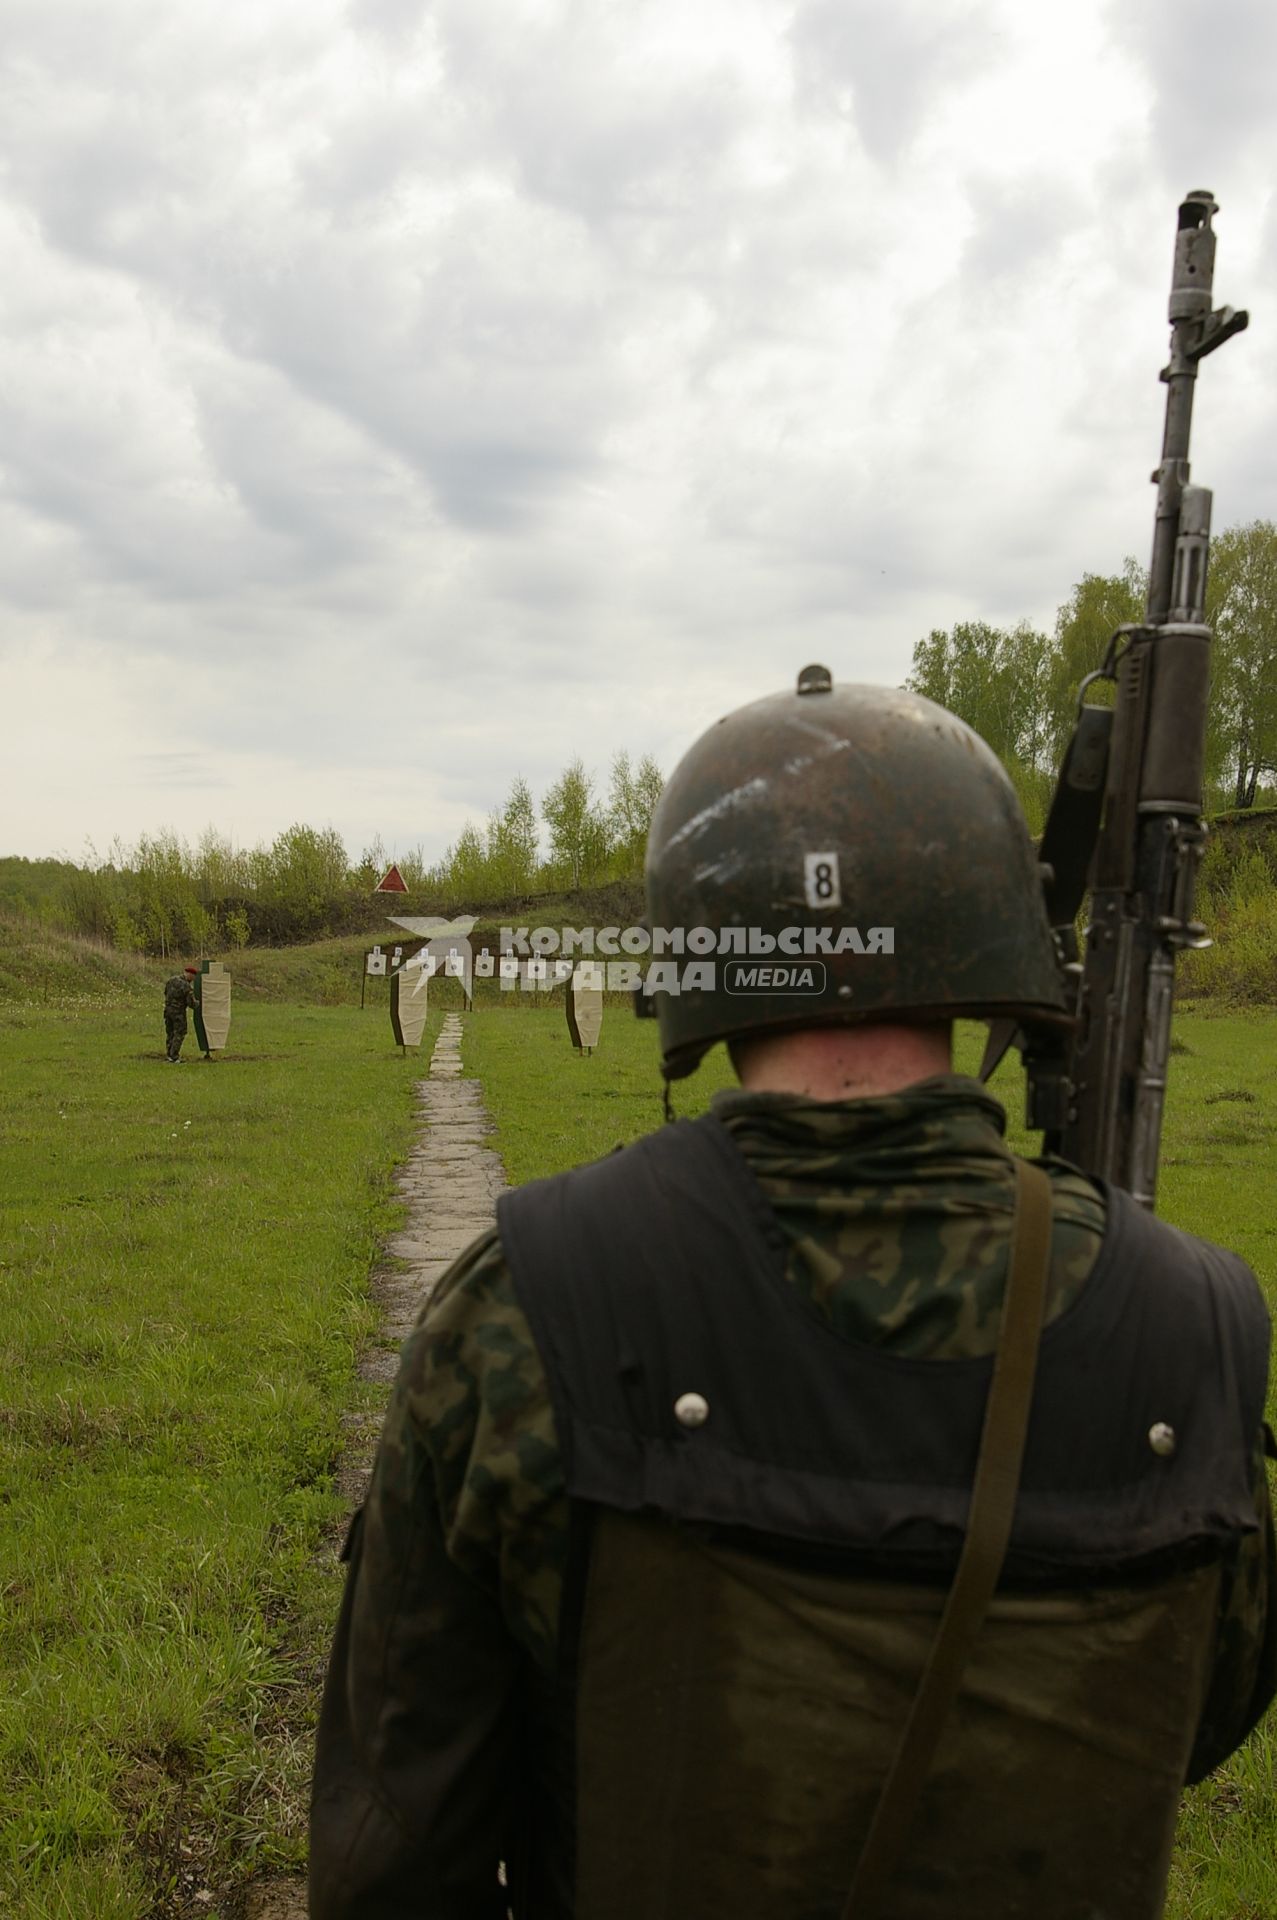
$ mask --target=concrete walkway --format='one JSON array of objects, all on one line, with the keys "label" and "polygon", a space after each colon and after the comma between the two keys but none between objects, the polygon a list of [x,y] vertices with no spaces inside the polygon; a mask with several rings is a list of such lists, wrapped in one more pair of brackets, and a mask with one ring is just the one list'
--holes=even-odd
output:
[{"label": "concrete walkway", "polygon": [[387,1252],[407,1265],[405,1272],[383,1275],[375,1291],[384,1316],[380,1352],[372,1353],[362,1369],[366,1378],[393,1379],[399,1346],[410,1331],[432,1287],[458,1255],[493,1222],[496,1199],[506,1184],[499,1157],[482,1142],[490,1128],[478,1082],[461,1078],[461,1015],[446,1015],[431,1060],[429,1078],[418,1083],[417,1096],[423,1127],[419,1143],[399,1176],[399,1189],[408,1202],[408,1218],[403,1230],[388,1241]]},{"label": "concrete walkway", "polygon": [[[499,1156],[482,1142],[491,1129],[478,1081],[463,1079],[460,1049],[463,1016],[452,1012],[444,1018],[430,1062],[429,1075],[415,1088],[421,1126],[417,1144],[398,1176],[397,1187],[409,1206],[405,1225],[386,1244],[395,1266],[376,1275],[372,1289],[382,1324],[358,1364],[361,1377],[389,1385],[397,1373],[399,1353],[433,1287],[458,1254],[493,1223],[496,1200],[507,1184]],[[353,1508],[364,1498],[382,1415],[378,1413],[352,1417],[346,1450],[337,1471],[336,1484]]]},{"label": "concrete walkway", "polygon": [[[478,1081],[463,1079],[460,1052],[462,1016],[446,1014],[430,1061],[429,1076],[415,1088],[421,1126],[418,1141],[396,1182],[409,1207],[405,1225],[386,1245],[396,1270],[383,1270],[373,1279],[372,1292],[381,1314],[381,1326],[358,1364],[361,1377],[389,1386],[397,1372],[399,1352],[433,1286],[458,1254],[493,1222],[496,1198],[507,1185],[499,1156],[482,1142],[491,1129]],[[365,1497],[383,1417],[382,1405],[370,1412],[352,1414],[346,1422],[346,1444],[333,1481],[352,1512]],[[300,1881],[276,1877],[248,1888],[245,1920],[306,1920],[305,1890]],[[335,1557],[341,1534],[330,1545]]]}]

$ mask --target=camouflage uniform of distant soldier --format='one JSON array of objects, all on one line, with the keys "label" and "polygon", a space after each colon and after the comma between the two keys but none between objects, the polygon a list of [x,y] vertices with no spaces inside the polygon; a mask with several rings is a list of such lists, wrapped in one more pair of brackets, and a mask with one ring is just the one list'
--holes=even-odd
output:
[{"label": "camouflage uniform of distant soldier", "polygon": [[181,1049],[187,1030],[187,1010],[197,1006],[193,985],[196,969],[187,967],[182,973],[173,975],[166,981],[164,989],[164,1017],[166,1037],[166,1056],[169,1063],[179,1064]]},{"label": "camouflage uniform of distant soldier", "polygon": [[[831,1402],[855,1441],[839,1469],[818,1444],[786,1342],[757,1331],[772,1312],[821,1378],[853,1356],[861,1378],[924,1408],[924,1419],[885,1439],[900,1485],[925,1480],[927,1392],[986,1366],[998,1343],[1017,1185],[999,1106],[977,1083],[942,1074],[865,1098],[835,1099],[748,1090],[716,1096],[711,1119],[673,1128],[589,1170],[512,1195],[489,1232],[451,1267],[406,1345],[368,1500],[347,1544],[351,1568],[321,1716],[312,1814],[311,1912],[315,1920],[395,1915],[598,1920],[837,1920],[956,1557],[957,1541],[931,1554],[909,1502],[880,1480],[851,1514],[839,1503],[856,1473],[857,1396]],[[892,1919],[1141,1920],[1159,1913],[1178,1795],[1241,1741],[1274,1691],[1273,1547],[1260,1427],[1267,1328],[1252,1280],[1236,1262],[1219,1285],[1258,1351],[1209,1515],[1164,1501],[1147,1446],[1132,1457],[1150,1492],[1108,1491],[1092,1459],[1035,1552],[1018,1531],[888,1905]],[[1072,1341],[1061,1452],[1081,1454],[1106,1405],[1138,1400],[1137,1384],[1086,1327],[1132,1288],[1112,1257],[1130,1205],[1060,1161],[1048,1161],[1052,1215],[1040,1388],[1052,1391],[1048,1349]],[[845,739],[863,792],[884,791],[874,751],[939,714],[925,702],[846,689],[822,713],[778,696],[746,745],[791,770],[812,741]],[[680,1264],[644,1184],[652,1165],[691,1245],[722,1162],[726,1220],[752,1212],[774,1279],[752,1281],[750,1225],[739,1264],[646,1274],[640,1242]],[[653,925],[675,924],[661,874],[729,870],[690,823],[726,811],[679,777],[707,750],[702,741],[674,777],[651,831],[648,898]],[[666,1073],[687,1072],[711,1041],[812,1021],[809,1009],[703,998],[660,1010]],[[953,1010],[1050,1018],[1053,987],[1029,950],[990,964],[977,991],[947,955]],[[1002,790],[989,763],[974,797],[965,765],[950,796],[936,749],[933,874],[918,876],[930,926],[957,865],[947,826]],[[770,855],[785,801],[711,737],[710,794],[764,790],[757,817],[731,830]],[[1035,898],[1028,842],[1019,823],[962,850],[987,870],[983,915],[1001,887]],[[797,845],[843,849],[842,889],[863,822],[816,780]],[[935,980],[909,978],[907,956],[867,1019],[905,1008],[945,1017]],[[701,892],[686,924],[757,925]],[[550,1204],[560,1237],[537,1238],[537,1208]],[[1168,1253],[1201,1245],[1150,1223]],[[1192,1369],[1211,1375],[1210,1337],[1195,1346]],[[968,757],[974,737],[942,715]],[[829,965],[829,989],[860,978]]]}]

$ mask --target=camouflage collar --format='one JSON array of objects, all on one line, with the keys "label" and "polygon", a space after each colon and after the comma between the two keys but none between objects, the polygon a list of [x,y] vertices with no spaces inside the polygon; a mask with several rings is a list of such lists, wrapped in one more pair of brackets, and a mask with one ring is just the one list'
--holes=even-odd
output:
[{"label": "camouflage collar", "polygon": [[808,1148],[824,1152],[933,1153],[937,1150],[981,1151],[1004,1157],[1005,1112],[980,1082],[961,1075],[940,1075],[890,1094],[851,1100],[823,1102],[789,1094],[733,1089],[713,1095],[713,1114],[737,1136],[744,1134],[782,1150]]}]

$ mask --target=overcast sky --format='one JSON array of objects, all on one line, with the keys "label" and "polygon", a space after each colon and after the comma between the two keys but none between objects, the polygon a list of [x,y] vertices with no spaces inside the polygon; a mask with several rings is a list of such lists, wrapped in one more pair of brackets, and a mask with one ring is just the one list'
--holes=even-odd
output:
[{"label": "overcast sky", "polygon": [[1272,169],[1277,9],[1248,0],[1074,0],[1066,9],[999,0],[146,0],[5,0],[0,62],[0,629],[4,682],[0,852],[71,854],[167,826],[193,839],[209,824],[249,845],[297,820],[434,857],[524,774],[537,794],[578,753],[604,784],[614,751],[652,752],[667,771],[704,725],[821,659],[842,679],[900,682],[919,636],[967,617],[1046,624],[1083,570],[1112,571],[1150,547],[1175,205],[1188,188],[1211,187],[1221,202],[1216,300],[1253,309],[1252,331],[1205,365],[1197,406],[1194,477],[1215,489],[1215,526],[1277,515],[1277,228]]}]

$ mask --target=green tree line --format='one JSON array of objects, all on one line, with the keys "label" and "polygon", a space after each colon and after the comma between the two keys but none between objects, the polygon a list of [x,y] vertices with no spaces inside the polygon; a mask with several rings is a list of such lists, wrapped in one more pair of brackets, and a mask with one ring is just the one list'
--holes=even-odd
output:
[{"label": "green tree line", "polygon": [[648,828],[663,780],[650,755],[633,762],[625,751],[614,758],[606,791],[600,793],[580,758],[574,760],[546,790],[538,810],[527,782],[520,776],[482,830],[469,823],[440,862],[428,866],[420,848],[392,856],[378,838],[352,863],[339,832],[295,823],[267,846],[239,849],[211,826],[193,846],[169,830],[143,836],[130,848],[117,841],[105,856],[90,847],[85,861],[0,859],[0,902],[125,950],[162,956],[194,954],[254,944],[280,945],[381,925],[388,901],[372,892],[394,858],[415,905],[452,909],[524,905],[536,896],[640,876]]},{"label": "green tree line", "polygon": [[527,900],[539,894],[576,891],[611,881],[637,879],[642,873],[649,825],[664,782],[659,768],[649,754],[634,762],[624,750],[613,758],[607,792],[599,792],[580,758],[575,758],[543,795],[540,814],[548,835],[548,852],[541,856],[537,814],[527,782],[517,777],[502,806],[493,811],[484,829],[469,822],[438,864],[422,873],[422,886],[448,908],[470,903]]},{"label": "green tree line", "polygon": [[[932,632],[915,645],[908,686],[956,712],[991,744],[1010,772],[1035,832],[1041,827],[1059,761],[1072,729],[1080,683],[1101,663],[1109,637],[1119,625],[1143,618],[1147,575],[1132,558],[1117,575],[1085,574],[1058,610],[1053,633],[1036,632],[1027,621],[1006,629],[975,620]],[[1272,789],[1265,784],[1277,773],[1277,523],[1262,520],[1228,529],[1213,539],[1207,593],[1207,620],[1214,630],[1206,775],[1208,808],[1250,809]],[[1111,687],[1099,682],[1087,698],[1110,699]]]}]

